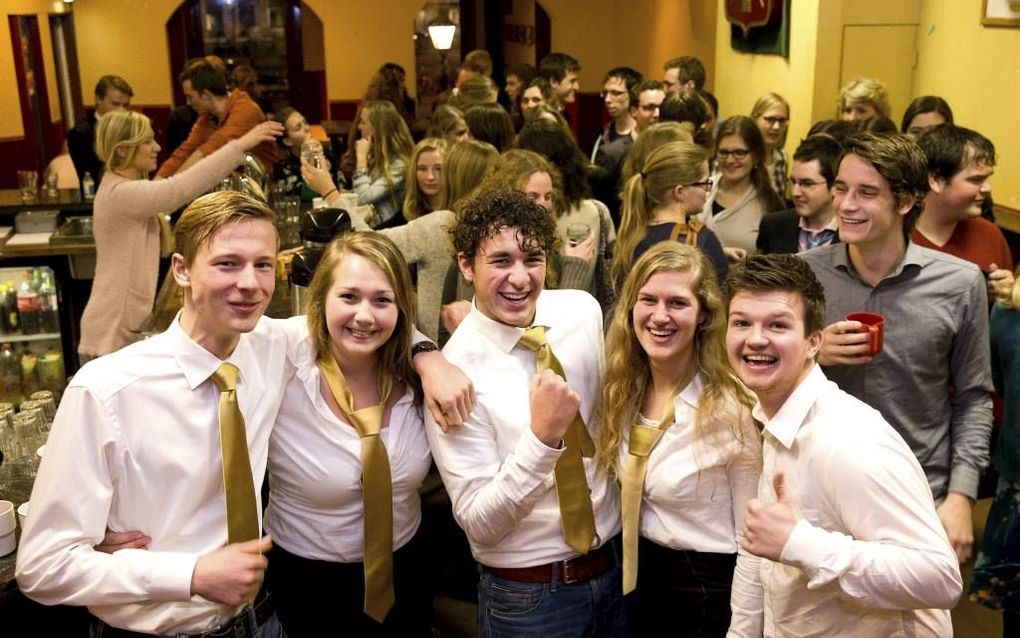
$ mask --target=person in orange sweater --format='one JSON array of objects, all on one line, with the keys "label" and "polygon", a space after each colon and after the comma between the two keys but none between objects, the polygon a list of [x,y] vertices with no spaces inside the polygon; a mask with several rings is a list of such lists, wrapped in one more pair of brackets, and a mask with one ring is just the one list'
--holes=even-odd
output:
[{"label": "person in orange sweater", "polygon": [[[160,167],[156,178],[166,178],[186,169],[232,140],[239,138],[266,119],[265,114],[246,92],[236,89],[227,92],[226,72],[204,59],[200,59],[187,65],[179,77],[188,103],[199,115],[188,137]],[[268,172],[279,158],[278,148],[271,142],[264,142],[252,149],[252,153]]]}]

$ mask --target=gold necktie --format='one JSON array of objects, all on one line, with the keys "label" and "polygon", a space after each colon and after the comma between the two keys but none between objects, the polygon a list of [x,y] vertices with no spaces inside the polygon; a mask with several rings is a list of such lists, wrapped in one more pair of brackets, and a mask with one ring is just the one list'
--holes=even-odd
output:
[{"label": "gold necktie", "polygon": [[[557,495],[561,515],[564,540],[571,547],[582,554],[589,553],[595,538],[596,530],[592,505],[582,457],[593,457],[594,445],[578,410],[563,436],[564,450],[555,467],[555,479]],[[545,326],[533,326],[525,331],[519,342],[523,346],[535,352],[537,373],[550,369],[566,381],[565,374],[561,364],[552,351],[545,337]]]},{"label": "gold necktie", "polygon": [[219,408],[219,422],[224,488],[226,498],[228,542],[233,544],[259,538],[257,504],[251,467],[248,451],[245,424],[237,402],[236,390],[239,371],[232,363],[222,363],[210,378],[220,391]]},{"label": "gold necktie", "polygon": [[379,381],[379,404],[355,410],[353,393],[331,353],[327,353],[318,364],[336,402],[358,432],[361,443],[363,502],[363,520],[365,587],[364,612],[379,623],[383,623],[395,600],[393,581],[393,514],[391,473],[388,455],[380,434],[385,409],[392,387],[392,379],[387,375],[381,375]]},{"label": "gold necktie", "polygon": [[675,421],[675,397],[690,382],[686,375],[671,393],[658,426],[647,426],[636,422],[630,430],[627,463],[621,481],[621,495],[623,538],[623,594],[628,594],[636,588],[638,568],[638,545],[640,512],[643,495],[643,487],[647,471],[648,457],[665,432]]}]

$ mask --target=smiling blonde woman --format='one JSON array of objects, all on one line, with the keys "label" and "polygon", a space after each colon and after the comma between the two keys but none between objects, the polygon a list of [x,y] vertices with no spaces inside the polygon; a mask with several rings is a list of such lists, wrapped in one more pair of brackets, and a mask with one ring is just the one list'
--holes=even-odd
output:
[{"label": "smiling blonde woman", "polygon": [[148,175],[155,170],[160,146],[156,143],[149,118],[136,112],[119,109],[100,117],[96,138],[97,154],[107,167],[93,206],[93,228],[97,257],[93,288],[81,320],[81,337],[78,350],[80,362],[112,352],[141,339],[155,298],[160,254],[170,252],[169,228],[163,216],[190,202],[214,186],[244,161],[244,153],[263,142],[272,142],[282,133],[283,127],[275,122],[264,122],[179,174],[163,180],[151,181]]}]

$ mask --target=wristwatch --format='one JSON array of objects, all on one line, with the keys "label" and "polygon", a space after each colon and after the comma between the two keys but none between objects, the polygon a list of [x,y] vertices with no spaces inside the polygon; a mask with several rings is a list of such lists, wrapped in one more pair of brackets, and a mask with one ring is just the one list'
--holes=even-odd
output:
[{"label": "wristwatch", "polygon": [[412,359],[419,354],[425,352],[439,351],[437,344],[431,341],[425,340],[412,345],[411,352]]}]

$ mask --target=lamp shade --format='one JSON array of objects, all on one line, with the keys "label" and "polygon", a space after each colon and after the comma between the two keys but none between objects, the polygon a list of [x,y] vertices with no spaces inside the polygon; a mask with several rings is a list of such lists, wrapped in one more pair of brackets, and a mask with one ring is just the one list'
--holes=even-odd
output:
[{"label": "lamp shade", "polygon": [[445,51],[451,48],[455,34],[456,29],[456,25],[448,23],[432,23],[427,28],[434,47],[438,50]]}]

